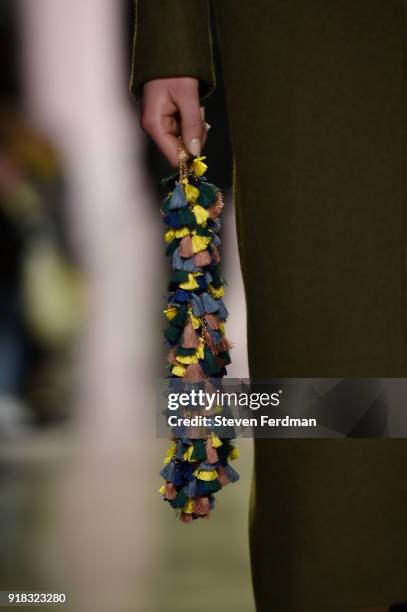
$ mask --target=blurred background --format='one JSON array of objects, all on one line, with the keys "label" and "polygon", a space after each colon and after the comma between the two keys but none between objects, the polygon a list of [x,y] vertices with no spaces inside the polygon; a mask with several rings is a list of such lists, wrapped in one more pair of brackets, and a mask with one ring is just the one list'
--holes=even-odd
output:
[{"label": "blurred background", "polygon": [[[241,481],[223,490],[211,520],[182,525],[159,494],[161,463],[169,443],[155,435],[155,380],[164,374],[163,315],[167,268],[164,252],[160,180],[172,170],[139,128],[138,111],[128,92],[134,17],[132,0],[1,0],[0,9],[0,453],[0,590],[66,592],[73,610],[157,612],[253,611],[248,550],[248,507],[252,457],[251,440],[239,440]],[[212,126],[205,152],[209,163],[208,178],[223,189],[226,202],[223,225],[223,270],[228,283],[225,299],[231,313],[227,335],[235,342],[229,376],[247,377],[244,295],[238,260],[231,192],[232,163],[216,38],[217,91],[205,102],[206,119]]]}]

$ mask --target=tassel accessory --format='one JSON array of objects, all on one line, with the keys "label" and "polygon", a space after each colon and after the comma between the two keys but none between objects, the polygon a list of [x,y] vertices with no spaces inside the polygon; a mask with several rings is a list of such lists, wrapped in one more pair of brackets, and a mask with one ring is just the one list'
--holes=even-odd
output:
[{"label": "tassel accessory", "polygon": [[[168,289],[167,307],[164,311],[167,323],[164,335],[169,347],[168,355],[169,385],[172,390],[206,385],[214,390],[220,386],[230,360],[229,352],[230,344],[225,335],[225,324],[228,312],[221,298],[224,294],[224,283],[217,267],[220,261],[219,246],[220,215],[224,204],[220,190],[205,179],[207,167],[204,156],[198,156],[189,162],[180,137],[178,150],[179,166],[178,172],[162,181],[169,191],[161,208],[166,229],[164,238],[167,244],[166,252],[173,270]],[[183,523],[189,523],[198,518],[208,519],[215,506],[215,493],[231,482],[235,482],[239,477],[236,471],[229,465],[229,461],[238,458],[237,449],[228,438],[218,437],[211,427],[182,427],[172,428],[172,444],[166,456],[161,474],[165,482],[160,489],[163,499],[175,509]],[[211,379],[217,381],[214,387],[209,386]]]}]

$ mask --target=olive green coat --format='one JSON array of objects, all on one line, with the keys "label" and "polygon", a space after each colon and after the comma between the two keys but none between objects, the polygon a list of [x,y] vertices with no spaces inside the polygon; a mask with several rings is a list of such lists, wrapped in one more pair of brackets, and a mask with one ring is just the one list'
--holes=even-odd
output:
[{"label": "olive green coat", "polygon": [[[407,377],[405,277],[406,88],[406,2],[395,0],[214,0],[235,164],[234,189],[240,255],[247,299],[250,376],[254,377]],[[407,601],[407,439],[290,439],[256,440],[250,525],[250,537],[254,590],[259,612],[329,611]],[[131,88],[139,101],[143,82],[156,77],[188,75],[200,78],[202,99],[215,87],[206,0],[139,0]]]}]

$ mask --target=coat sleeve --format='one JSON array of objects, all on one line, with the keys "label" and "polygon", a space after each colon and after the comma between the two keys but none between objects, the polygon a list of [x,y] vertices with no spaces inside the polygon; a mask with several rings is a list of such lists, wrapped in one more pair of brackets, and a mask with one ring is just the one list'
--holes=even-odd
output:
[{"label": "coat sleeve", "polygon": [[191,76],[199,79],[199,91],[201,100],[207,97],[215,87],[215,72],[213,63],[212,44],[208,0],[135,0],[135,20],[130,87],[130,91],[136,103],[140,103],[142,96],[142,87],[145,82],[157,78],[184,76]]}]

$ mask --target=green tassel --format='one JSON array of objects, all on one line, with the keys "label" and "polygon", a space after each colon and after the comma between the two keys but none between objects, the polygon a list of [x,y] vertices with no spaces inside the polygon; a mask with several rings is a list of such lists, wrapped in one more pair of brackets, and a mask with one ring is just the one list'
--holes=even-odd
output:
[{"label": "green tassel", "polygon": [[175,316],[171,321],[171,326],[181,328],[182,331],[185,326],[186,321],[188,314],[188,309],[187,305],[182,304],[184,305],[179,306],[177,310],[177,314]]},{"label": "green tassel", "polygon": [[226,439],[222,439],[223,444],[219,447],[216,449],[220,461],[226,461],[228,458],[230,453],[233,448],[233,445]]},{"label": "green tassel", "polygon": [[204,461],[206,458],[206,443],[204,440],[198,439],[199,440],[194,440],[193,445],[193,451],[191,455],[191,459],[194,461]]},{"label": "green tassel", "polygon": [[212,183],[202,182],[199,186],[200,195],[197,199],[197,203],[205,207],[209,207],[213,203],[214,203],[217,197],[218,192],[218,188],[213,185]]},{"label": "green tassel", "polygon": [[180,223],[184,226],[190,226],[188,227],[193,228],[197,227],[195,216],[189,207],[185,207],[178,210],[178,216]]},{"label": "green tassel", "polygon": [[213,287],[218,288],[224,285],[226,283],[225,282],[219,271],[217,267],[214,267],[210,269],[210,273],[212,277],[212,283]]},{"label": "green tassel", "polygon": [[231,360],[229,352],[225,351],[218,353],[218,357],[223,360],[225,366],[230,364],[231,362]]},{"label": "green tassel", "polygon": [[174,238],[167,246],[165,252],[167,256],[171,256],[177,248],[180,242],[180,239],[176,238]]},{"label": "green tassel", "polygon": [[181,491],[180,490],[174,500],[170,501],[171,506],[174,508],[183,508],[185,505],[187,501],[187,497],[183,488]]},{"label": "green tassel", "polygon": [[213,232],[211,230],[211,229],[200,226],[197,226],[196,230],[196,234],[200,236],[212,236],[213,234]]},{"label": "green tassel", "polygon": [[208,346],[205,346],[204,351],[204,363],[205,371],[210,375],[214,375],[218,373],[221,369],[221,368],[216,358],[211,351]]},{"label": "green tassel", "polygon": [[184,348],[180,346],[177,350],[177,356],[184,356],[182,357],[190,356],[196,353],[196,349],[194,348],[189,348],[191,349],[185,348]]},{"label": "green tassel", "polygon": [[189,277],[189,273],[183,270],[176,270],[172,275],[170,280],[170,284],[176,283],[177,284],[182,283],[188,281]]},{"label": "green tassel", "polygon": [[208,493],[215,493],[221,489],[223,487],[222,486],[216,478],[215,480],[207,482],[205,482],[205,486],[207,494]]},{"label": "green tassel", "polygon": [[165,329],[164,335],[167,341],[168,341],[172,344],[176,344],[180,342],[182,334],[182,329],[178,327],[172,326],[174,325],[169,325],[166,330]]}]

